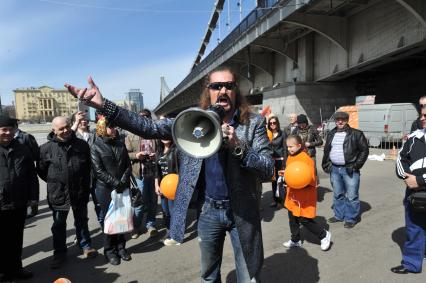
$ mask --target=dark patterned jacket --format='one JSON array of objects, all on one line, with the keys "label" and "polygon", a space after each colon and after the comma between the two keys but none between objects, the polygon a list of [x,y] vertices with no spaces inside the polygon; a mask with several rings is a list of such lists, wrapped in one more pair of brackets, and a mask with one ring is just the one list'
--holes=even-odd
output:
[{"label": "dark patterned jacket", "polygon": [[[230,190],[229,194],[232,209],[244,256],[250,276],[254,277],[261,269],[263,262],[263,248],[259,208],[259,199],[258,186],[262,180],[268,180],[272,177],[274,164],[271,157],[272,153],[266,133],[265,119],[259,115],[252,113],[248,125],[240,124],[236,129],[236,133],[239,139],[247,145],[247,149],[241,158],[228,153],[226,161],[228,169],[225,173],[225,177]],[[180,152],[179,157],[179,182],[174,204],[174,212],[171,220],[170,237],[181,243],[184,237],[185,223],[188,207],[193,193],[204,189],[202,179],[203,159],[195,158]],[[172,139],[171,129],[173,120],[165,119],[153,121],[137,114],[116,106],[107,100],[105,106],[110,114],[106,113],[108,120],[113,124],[148,139]]]}]

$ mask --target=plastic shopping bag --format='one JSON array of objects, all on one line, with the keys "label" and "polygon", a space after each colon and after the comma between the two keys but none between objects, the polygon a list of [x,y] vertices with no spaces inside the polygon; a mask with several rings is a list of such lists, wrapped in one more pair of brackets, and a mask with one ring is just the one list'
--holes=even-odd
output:
[{"label": "plastic shopping bag", "polygon": [[118,234],[130,232],[133,230],[133,210],[131,204],[131,198],[129,189],[125,189],[122,194],[118,194],[114,189],[111,193],[111,200],[104,222],[104,234]]},{"label": "plastic shopping bag", "polygon": [[286,195],[286,186],[285,181],[283,176],[280,176],[277,181],[277,189],[275,194],[275,198],[276,196],[281,204],[282,203],[285,201]]}]

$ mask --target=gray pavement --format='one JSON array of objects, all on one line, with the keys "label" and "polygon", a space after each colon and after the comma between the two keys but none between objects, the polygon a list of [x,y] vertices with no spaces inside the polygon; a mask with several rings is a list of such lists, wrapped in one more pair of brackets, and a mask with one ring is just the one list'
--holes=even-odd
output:
[{"label": "gray pavement", "polygon": [[[394,162],[389,160],[384,162],[368,161],[362,171],[360,193],[362,212],[362,220],[356,227],[350,230],[343,228],[343,223],[329,224],[333,245],[328,252],[321,251],[317,240],[305,230],[303,248],[287,250],[281,244],[290,237],[286,210],[268,208],[271,201],[270,184],[264,184],[263,195],[262,227],[264,240],[265,262],[262,274],[262,281],[267,283],[274,282],[417,282],[426,282],[426,272],[422,274],[396,275],[389,271],[390,267],[398,265],[401,259],[401,246],[404,240],[404,222],[402,202],[404,191],[403,183],[394,176]],[[128,249],[132,254],[133,260],[114,267],[106,263],[102,255],[94,259],[83,259],[79,249],[72,244],[74,236],[73,219],[70,213],[68,224],[68,261],[61,270],[53,270],[49,268],[52,252],[52,240],[50,228],[52,222],[51,213],[46,204],[45,197],[45,184],[41,182],[41,192],[42,200],[39,215],[29,220],[25,230],[23,258],[24,265],[36,275],[33,279],[25,282],[51,282],[60,277],[68,277],[73,283],[88,282],[199,282],[199,253],[194,222],[190,220],[185,243],[176,247],[165,247],[157,239],[148,239],[145,234],[138,239],[128,241]],[[321,187],[318,191],[318,221],[322,223],[331,216],[332,193],[328,176],[320,170]],[[224,282],[236,282],[232,248],[228,236],[223,253],[222,278]],[[92,202],[89,206],[90,217],[89,224],[92,233],[94,247],[102,253],[102,239],[99,226],[96,222]],[[319,149],[319,161],[323,152]],[[190,218],[195,219],[192,212]]]}]

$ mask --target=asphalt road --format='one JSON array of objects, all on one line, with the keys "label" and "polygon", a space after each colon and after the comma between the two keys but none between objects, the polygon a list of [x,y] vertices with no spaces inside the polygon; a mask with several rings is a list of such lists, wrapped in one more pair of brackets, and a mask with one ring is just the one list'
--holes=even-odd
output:
[{"label": "asphalt road", "polygon": [[[328,252],[321,251],[317,240],[305,229],[303,248],[288,250],[281,245],[290,237],[286,210],[268,208],[271,201],[270,184],[264,184],[262,222],[265,256],[265,261],[262,273],[262,281],[267,283],[278,282],[391,282],[426,282],[426,271],[422,274],[395,275],[388,270],[393,266],[398,265],[401,259],[401,247],[404,241],[404,222],[402,202],[404,191],[402,182],[395,177],[393,161],[368,161],[362,170],[360,195],[362,212],[362,220],[357,226],[350,230],[343,228],[343,223],[329,224],[333,245]],[[115,267],[107,264],[101,253],[96,259],[83,259],[79,250],[72,242],[74,237],[73,217],[69,214],[68,229],[68,260],[65,266],[58,270],[50,270],[49,265],[52,254],[52,239],[50,228],[52,221],[51,213],[45,202],[45,184],[41,181],[41,193],[42,199],[39,215],[29,220],[26,226],[24,239],[23,262],[25,267],[34,272],[35,277],[27,282],[51,282],[60,277],[68,277],[73,283],[88,282],[199,282],[199,252],[197,240],[196,228],[193,221],[189,221],[185,243],[175,247],[164,247],[157,238],[149,239],[144,235],[137,239],[127,241],[128,250],[132,253],[133,260]],[[324,224],[326,219],[332,216],[332,194],[329,177],[320,170],[321,186],[318,191],[318,221]],[[227,282],[236,282],[235,271],[232,248],[227,236],[224,252],[222,268],[222,281]],[[102,239],[99,226],[96,222],[92,202],[89,206],[90,217],[89,224],[94,245],[102,254]],[[323,152],[319,149],[319,161]],[[164,228],[160,233],[164,236]],[[191,213],[192,220],[195,215]]]}]

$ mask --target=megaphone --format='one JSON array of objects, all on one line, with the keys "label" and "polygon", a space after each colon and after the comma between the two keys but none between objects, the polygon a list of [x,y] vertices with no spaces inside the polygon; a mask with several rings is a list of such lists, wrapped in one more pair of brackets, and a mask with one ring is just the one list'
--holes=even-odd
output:
[{"label": "megaphone", "polygon": [[172,134],[174,142],[179,150],[190,156],[203,159],[211,156],[219,150],[222,144],[222,134],[221,125],[225,112],[223,108],[219,105],[214,105],[207,110],[203,110],[199,108],[191,108],[181,112],[175,119],[172,126]]}]

